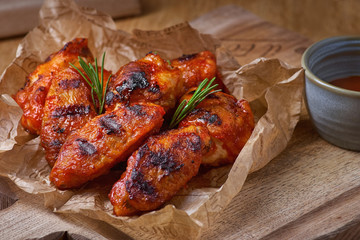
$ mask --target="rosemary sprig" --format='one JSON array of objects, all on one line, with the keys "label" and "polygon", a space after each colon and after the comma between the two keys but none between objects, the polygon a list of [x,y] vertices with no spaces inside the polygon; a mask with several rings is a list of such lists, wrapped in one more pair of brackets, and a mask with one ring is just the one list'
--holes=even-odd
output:
[{"label": "rosemary sprig", "polygon": [[208,95],[221,91],[220,89],[216,90],[213,90],[219,85],[217,84],[212,85],[215,79],[215,78],[211,79],[209,83],[207,78],[201,82],[196,90],[193,95],[188,102],[184,99],[180,104],[174,114],[169,126],[170,129],[173,128],[179,124],[195,107],[199,105],[199,103],[205,99]]},{"label": "rosemary sprig", "polygon": [[[84,75],[82,71],[71,63],[69,64],[78,71],[80,75],[84,78],[91,88],[91,94],[92,100],[96,108],[97,112],[99,115],[103,113],[106,91],[107,91],[108,83],[111,77],[111,73],[105,84],[105,89],[104,86],[104,65],[105,55],[106,53],[104,51],[102,58],[101,71],[100,76],[100,80],[99,78],[99,74],[97,64],[97,59],[95,56],[95,63],[94,67],[91,63],[87,64],[80,56],[78,56],[79,62],[80,65],[84,72],[85,72],[86,76]],[[94,93],[96,94],[97,98],[97,102],[94,97]]]}]

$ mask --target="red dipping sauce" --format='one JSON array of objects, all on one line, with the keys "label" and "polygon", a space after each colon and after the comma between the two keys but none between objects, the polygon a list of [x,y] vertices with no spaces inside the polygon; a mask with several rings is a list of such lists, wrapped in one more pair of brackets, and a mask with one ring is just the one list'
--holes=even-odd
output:
[{"label": "red dipping sauce", "polygon": [[356,91],[360,91],[360,76],[351,76],[349,77],[343,78],[334,80],[329,82],[329,83],[338,87],[339,87],[350,90]]}]

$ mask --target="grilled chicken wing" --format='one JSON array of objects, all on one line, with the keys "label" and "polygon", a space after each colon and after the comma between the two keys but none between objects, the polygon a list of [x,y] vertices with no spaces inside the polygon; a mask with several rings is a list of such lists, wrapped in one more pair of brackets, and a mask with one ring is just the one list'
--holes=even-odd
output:
[{"label": "grilled chicken wing", "polygon": [[114,110],[98,116],[89,121],[86,125],[69,136],[63,145],[56,162],[50,174],[50,180],[60,189],[66,189],[78,187],[95,178],[106,173],[116,164],[127,159],[132,152],[137,149],[148,136],[158,131],[162,125],[164,112],[163,108],[157,105],[149,103],[140,103],[136,104],[128,105],[121,104]]},{"label": "grilled chicken wing", "polygon": [[109,89],[106,98],[106,109],[112,110],[116,103],[122,102],[124,103],[131,102],[151,102],[162,106],[167,111],[175,107],[178,98],[182,96],[186,91],[192,87],[196,87],[200,82],[206,78],[211,79],[218,75],[216,82],[225,90],[226,88],[220,79],[217,70],[215,57],[210,51],[205,51],[200,53],[191,55],[187,55],[171,61],[166,61],[158,55],[154,53],[149,53],[143,58],[125,65],[119,69],[115,76],[109,83]]},{"label": "grilled chicken wing", "polygon": [[[193,177],[197,174],[200,164],[216,166],[234,162],[237,156],[250,136],[254,127],[253,116],[248,103],[244,100],[237,101],[234,97],[225,93],[220,92],[210,95],[204,100],[179,124],[179,128],[175,130],[170,130],[149,138],[128,160],[128,166],[119,181],[115,183],[109,195],[110,200],[114,208],[114,212],[116,216],[133,215],[143,211],[148,211],[156,209],[169,199]],[[191,90],[182,98],[189,100],[195,91]]]},{"label": "grilled chicken wing", "polygon": [[158,55],[154,53],[149,53],[144,58],[127,64],[121,67],[112,79],[110,80],[106,97],[106,111],[112,110],[117,103],[151,102],[162,106],[166,111],[175,106],[178,97],[181,96],[178,89],[181,89],[180,73],[177,68],[172,68],[168,62],[167,62]]},{"label": "grilled chicken wing", "polygon": [[[208,129],[216,145],[216,148],[209,152],[202,162],[205,165],[216,166],[233,163],[250,136],[254,128],[254,118],[248,102],[245,100],[236,100],[236,98],[228,94],[219,92],[210,95],[204,100],[183,120],[179,123],[179,128],[189,126],[202,126]],[[189,100],[195,91],[191,90],[182,98]]]},{"label": "grilled chicken wing", "polygon": [[[71,67],[69,67],[56,75],[53,79],[47,95],[43,111],[43,115],[41,131],[41,144],[44,148],[46,152],[46,159],[51,167],[52,167],[57,159],[58,154],[62,145],[70,134],[74,131],[80,128],[97,115],[92,101],[90,88],[88,84],[76,70]],[[104,77],[106,80],[109,76],[110,72],[104,70]]]},{"label": "grilled chicken wing", "polygon": [[89,61],[94,60],[87,45],[87,39],[78,38],[69,42],[59,51],[49,56],[47,60],[36,68],[26,79],[25,85],[14,97],[15,100],[23,110],[23,115],[21,119],[21,123],[23,127],[33,134],[40,134],[41,127],[42,123],[43,111],[45,100],[53,78],[61,71],[69,67],[69,63],[74,63],[78,61],[78,55]]},{"label": "grilled chicken wing", "polygon": [[128,165],[126,170],[119,181],[115,183],[109,195],[110,200],[114,207],[114,213],[119,216],[122,215],[132,215],[142,211],[149,211],[157,208],[172,197],[194,176],[197,174],[204,155],[211,149],[212,142],[209,134],[206,128],[197,126],[190,126],[179,129],[170,130],[158,135],[150,137],[128,160]]}]

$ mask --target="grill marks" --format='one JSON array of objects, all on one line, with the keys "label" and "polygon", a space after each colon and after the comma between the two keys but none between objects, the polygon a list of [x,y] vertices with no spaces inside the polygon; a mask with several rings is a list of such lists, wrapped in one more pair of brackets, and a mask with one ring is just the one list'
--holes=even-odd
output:
[{"label": "grill marks", "polygon": [[78,144],[79,148],[81,154],[84,155],[90,156],[95,154],[97,151],[96,147],[93,144],[89,143],[86,139],[82,139],[80,138],[75,140]]},{"label": "grill marks", "polygon": [[222,122],[218,115],[216,114],[211,114],[208,112],[206,112],[200,119],[205,121],[209,123],[209,124],[213,124],[219,126],[220,126]]},{"label": "grill marks", "polygon": [[185,55],[184,53],[184,55],[178,58],[177,60],[181,62],[184,61],[188,61],[195,58],[195,56],[196,58],[198,54],[193,54]]},{"label": "grill marks", "polygon": [[[197,116],[198,119],[204,121],[204,122],[209,124],[213,124],[217,126],[220,126],[222,123],[222,121],[220,117],[216,114],[211,113],[211,112],[204,109],[199,108],[192,111],[189,115],[192,116]],[[211,96],[213,95],[208,95]]]},{"label": "grill marks", "polygon": [[91,106],[90,105],[78,104],[72,104],[74,105],[70,105],[63,107],[58,107],[52,112],[51,116],[52,118],[69,117],[77,116],[86,115],[90,113]]},{"label": "grill marks", "polygon": [[185,149],[189,149],[194,152],[197,152],[201,150],[201,140],[199,136],[194,134],[192,136],[185,139]]},{"label": "grill marks", "polygon": [[147,143],[145,143],[145,144],[141,146],[138,150],[136,157],[137,161],[138,161],[142,158],[143,158],[145,154],[149,151],[149,148]]},{"label": "grill marks", "polygon": [[182,151],[189,151],[196,152],[201,151],[201,137],[194,133],[187,133],[180,136],[179,137],[178,141],[175,142],[171,147],[171,148],[175,149],[179,149]]},{"label": "grill marks", "polygon": [[136,196],[137,192],[138,191],[131,191],[131,189],[137,189],[141,192],[148,196],[150,200],[152,200],[156,199],[157,195],[156,189],[152,186],[150,182],[145,180],[144,176],[140,171],[136,171],[134,168],[131,173],[131,178],[130,176],[131,181],[126,181],[125,184],[126,189],[129,193],[129,198],[132,199]]},{"label": "grill marks", "polygon": [[148,90],[148,92],[155,93],[160,93],[160,86],[157,84],[155,84],[151,86],[150,87]]},{"label": "grill marks", "polygon": [[116,98],[116,96],[113,92],[109,91],[106,93],[105,100],[106,104],[109,105],[113,103],[114,98]]},{"label": "grill marks", "polygon": [[[111,105],[113,102],[129,100],[132,91],[139,89],[144,89],[149,87],[150,83],[147,78],[147,75],[140,64],[135,62],[132,62],[127,65],[125,65],[118,75],[110,81],[118,85],[112,86],[110,82],[109,87],[109,91],[107,92],[105,100],[107,105]],[[156,86],[150,90],[157,92]]]},{"label": "grill marks", "polygon": [[[136,158],[137,162],[143,162],[146,167],[158,167],[164,171],[164,175],[167,176],[172,172],[180,170],[184,165],[184,163],[181,163],[181,159],[179,156],[179,151],[189,151],[196,152],[201,151],[201,139],[197,134],[191,133],[193,134],[187,134],[184,136],[179,136],[179,139],[175,142],[168,148],[161,148],[154,150],[150,150],[148,144],[145,144],[140,147],[137,153]],[[176,149],[176,151],[173,150]]]},{"label": "grill marks", "polygon": [[149,83],[146,77],[146,76],[145,72],[141,71],[137,72],[134,72],[120,85],[116,87],[116,91],[120,94],[121,94],[125,91],[129,91],[130,92],[136,89],[143,89],[149,86]]},{"label": "grill marks", "polygon": [[65,128],[62,128],[58,126],[53,126],[53,131],[60,134],[65,132]]},{"label": "grill marks", "polygon": [[80,80],[82,79],[63,79],[65,80],[60,80],[59,82],[59,86],[64,90],[75,88],[79,88],[82,81]]},{"label": "grill marks", "polygon": [[55,147],[53,146],[57,147],[61,147],[62,144],[64,144],[60,141],[56,139],[52,141],[51,141],[49,145]]},{"label": "grill marks", "polygon": [[[99,119],[99,123],[100,127],[106,130],[106,134],[110,135],[111,134],[116,134],[118,135],[125,131],[122,127],[122,125],[119,121],[118,117],[114,114],[109,114],[111,115],[106,115],[100,118]],[[148,114],[146,110],[142,105],[137,104],[135,105],[126,106],[126,109],[130,111],[126,113],[131,115],[128,117],[132,116],[139,117],[148,117]]]},{"label": "grill marks", "polygon": [[141,117],[145,116],[147,114],[146,111],[144,111],[143,107],[140,105],[135,105],[131,106],[126,107],[136,115],[136,116]]},{"label": "grill marks", "polygon": [[150,151],[148,158],[148,163],[154,166],[158,167],[165,172],[164,175],[167,176],[172,172],[177,171],[182,167],[185,165],[183,163],[179,164],[177,163],[176,158],[171,152],[172,151],[168,150],[163,152],[162,151],[158,152],[154,152]]},{"label": "grill marks", "polygon": [[113,115],[106,115],[102,117],[99,119],[99,123],[102,128],[106,130],[106,134],[110,135],[111,134],[120,134],[122,130],[122,125],[116,121],[116,115],[112,114]]},{"label": "grill marks", "polygon": [[167,177],[171,172],[181,170],[179,169],[185,165],[183,164],[179,164],[178,161],[175,156],[170,149],[164,150],[166,149],[161,149],[158,151],[151,151],[146,143],[144,145],[140,147],[138,153],[137,151],[136,159],[139,163],[140,160],[144,162],[146,167],[158,167],[166,173],[164,173]]}]

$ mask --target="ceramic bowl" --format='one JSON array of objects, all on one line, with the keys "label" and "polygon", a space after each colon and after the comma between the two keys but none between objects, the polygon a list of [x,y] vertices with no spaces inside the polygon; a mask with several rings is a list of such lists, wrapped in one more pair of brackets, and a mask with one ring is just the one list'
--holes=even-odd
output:
[{"label": "ceramic bowl", "polygon": [[320,136],[329,142],[340,147],[351,150],[360,151],[360,91],[353,91],[337,87],[329,83],[330,81],[351,76],[360,76],[360,37],[351,37],[344,36],[325,39],[314,44],[305,51],[302,57],[302,66],[305,70],[305,98],[308,111],[311,119],[316,129]]}]

